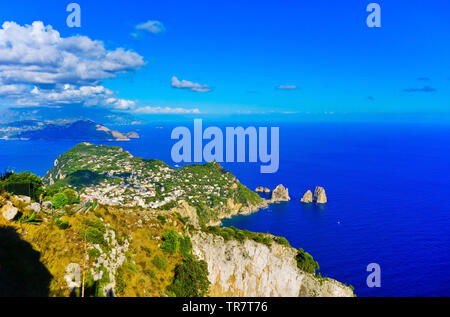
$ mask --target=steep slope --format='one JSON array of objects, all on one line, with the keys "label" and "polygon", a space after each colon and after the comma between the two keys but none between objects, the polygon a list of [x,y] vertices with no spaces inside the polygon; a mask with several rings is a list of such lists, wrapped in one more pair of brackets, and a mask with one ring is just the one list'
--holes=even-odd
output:
[{"label": "steep slope", "polygon": [[223,237],[201,232],[192,236],[193,252],[199,259],[204,260],[208,263],[209,279],[211,283],[210,290],[210,296],[286,297],[353,297],[353,291],[348,287],[334,280],[315,276],[299,269],[295,257],[298,251],[291,247],[276,243],[273,243],[269,246],[247,239],[242,242],[234,240],[225,241]]}]

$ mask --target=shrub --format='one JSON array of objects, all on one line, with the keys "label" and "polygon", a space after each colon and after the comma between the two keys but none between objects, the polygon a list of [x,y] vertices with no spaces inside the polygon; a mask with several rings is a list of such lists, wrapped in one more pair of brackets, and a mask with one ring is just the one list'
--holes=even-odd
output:
[{"label": "shrub", "polygon": [[276,243],[286,246],[290,246],[290,244],[286,238],[282,237],[274,237],[273,239]]},{"label": "shrub", "polygon": [[167,262],[165,258],[161,256],[156,255],[153,259],[152,262],[155,267],[160,270],[164,270],[163,271],[167,269]]},{"label": "shrub", "polygon": [[189,236],[185,236],[184,238],[180,239],[180,251],[182,255],[186,258],[191,256],[192,244],[192,243]]},{"label": "shrub", "polygon": [[55,222],[56,226],[61,229],[64,230],[68,229],[70,226],[69,222],[67,221],[62,220],[60,219],[56,219]]},{"label": "shrub", "polygon": [[203,297],[208,291],[210,283],[208,279],[208,272],[207,263],[204,261],[199,261],[192,257],[188,257],[180,264],[176,266],[175,271],[174,282],[167,288],[168,294],[173,294],[178,297]]},{"label": "shrub", "polygon": [[159,208],[159,209],[164,210],[169,210],[175,207],[176,207],[177,204],[176,201],[173,201],[169,202]]},{"label": "shrub", "polygon": [[162,224],[165,224],[166,222],[166,217],[162,215],[158,215],[157,218]]},{"label": "shrub", "polygon": [[89,249],[87,252],[90,259],[97,259],[101,255],[100,251],[96,248],[91,248],[93,249]]},{"label": "shrub", "polygon": [[68,204],[68,200],[65,194],[61,193],[58,193],[54,195],[51,202],[52,202],[52,206],[57,209],[62,207]]},{"label": "shrub", "polygon": [[180,242],[180,238],[178,234],[173,230],[166,230],[165,234],[163,236],[164,243],[161,245],[161,249],[171,254],[173,254],[177,252]]},{"label": "shrub", "polygon": [[315,271],[320,269],[318,262],[314,261],[313,257],[302,249],[300,248],[296,256],[297,264],[298,267],[302,270],[315,275]]},{"label": "shrub", "polygon": [[68,204],[73,204],[78,202],[78,197],[77,192],[72,189],[68,188],[64,190],[63,193],[67,198],[68,202]]},{"label": "shrub", "polygon": [[177,217],[180,222],[184,225],[187,223],[188,219],[186,216],[186,218],[181,216],[181,214],[177,213]]},{"label": "shrub", "polygon": [[102,245],[106,244],[106,242],[104,238],[104,233],[103,233],[98,229],[94,227],[88,227],[85,233],[86,241],[93,244],[97,244]]}]

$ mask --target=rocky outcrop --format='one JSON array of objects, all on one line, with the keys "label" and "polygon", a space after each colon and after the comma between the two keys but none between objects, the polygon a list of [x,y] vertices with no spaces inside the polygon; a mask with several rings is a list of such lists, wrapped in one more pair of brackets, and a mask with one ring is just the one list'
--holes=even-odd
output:
[{"label": "rocky outcrop", "polygon": [[189,223],[195,227],[199,227],[199,221],[198,217],[197,210],[196,208],[190,205],[185,201],[181,201],[178,205],[177,209],[176,211],[183,217],[188,219],[188,223]]},{"label": "rocky outcrop", "polygon": [[303,196],[301,200],[302,203],[312,203],[313,201],[313,195],[311,191],[312,190],[308,190]]},{"label": "rocky outcrop", "polygon": [[256,188],[255,191],[256,192],[266,193],[270,193],[272,191],[269,188],[260,186]]},{"label": "rocky outcrop", "polygon": [[353,291],[341,283],[332,279],[317,277],[298,268],[295,258],[297,252],[294,248],[274,243],[270,247],[248,239],[241,243],[235,240],[225,241],[222,237],[202,232],[197,232],[191,238],[193,245],[193,254],[208,264],[209,278],[211,284],[209,292],[210,296],[226,297],[230,296],[237,297],[289,297],[306,296],[329,297],[353,297]]},{"label": "rocky outcrop", "polygon": [[33,212],[38,213],[41,211],[41,207],[39,203],[33,202],[35,203],[31,203],[29,206],[28,205],[26,209],[27,209]]},{"label": "rocky outcrop", "polygon": [[7,220],[7,221],[11,221],[16,217],[18,213],[18,209],[15,207],[8,205],[6,205],[2,207],[1,211],[3,218]]},{"label": "rocky outcrop", "polygon": [[71,263],[67,266],[66,270],[66,274],[64,277],[66,281],[68,287],[71,291],[81,286],[81,269],[79,264],[75,263]]},{"label": "rocky outcrop", "polygon": [[14,200],[19,201],[26,204],[31,203],[31,199],[30,197],[21,195],[19,196],[18,197],[17,195],[12,197],[13,199]]},{"label": "rocky outcrop", "polygon": [[315,188],[314,195],[314,202],[318,204],[326,204],[327,202],[327,198],[325,190],[323,187],[318,186]]},{"label": "rocky outcrop", "polygon": [[275,203],[276,202],[290,201],[289,192],[287,188],[286,188],[281,184],[280,184],[272,191],[271,202]]}]

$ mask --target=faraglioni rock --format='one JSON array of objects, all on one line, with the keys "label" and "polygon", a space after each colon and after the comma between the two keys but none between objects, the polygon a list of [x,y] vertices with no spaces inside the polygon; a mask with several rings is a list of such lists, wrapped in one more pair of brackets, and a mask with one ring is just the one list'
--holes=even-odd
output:
[{"label": "faraglioni rock", "polygon": [[326,204],[327,202],[327,198],[325,190],[323,187],[318,186],[315,188],[314,195],[314,202],[318,204]]},{"label": "faraglioni rock", "polygon": [[280,183],[272,192],[271,201],[273,202],[277,202],[290,201],[289,193],[288,188],[286,188],[281,184]]},{"label": "faraglioni rock", "polygon": [[312,203],[313,201],[313,195],[311,191],[312,190],[308,190],[303,196],[301,200],[302,203]]},{"label": "faraglioni rock", "polygon": [[269,188],[260,186],[256,188],[255,191],[256,192],[269,193],[271,192]]}]

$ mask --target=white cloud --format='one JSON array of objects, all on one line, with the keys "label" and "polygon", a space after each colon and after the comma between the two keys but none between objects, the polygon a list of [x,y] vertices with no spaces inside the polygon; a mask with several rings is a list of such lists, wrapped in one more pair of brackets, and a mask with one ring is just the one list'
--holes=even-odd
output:
[{"label": "white cloud", "polygon": [[136,25],[135,29],[139,31],[145,31],[154,34],[162,33],[165,32],[165,28],[163,24],[161,22],[153,20],[148,20],[150,21]]},{"label": "white cloud", "polygon": [[278,90],[296,90],[297,88],[297,86],[295,85],[281,85],[275,88]]},{"label": "white cloud", "polygon": [[199,109],[195,108],[196,109],[177,108],[163,107],[155,107],[147,106],[145,107],[137,108],[132,112],[139,114],[198,114],[200,113]]},{"label": "white cloud", "polygon": [[195,83],[190,81],[184,80],[180,81],[177,77],[173,76],[172,78],[171,85],[174,88],[183,89],[187,89],[196,92],[209,92],[212,90],[211,89],[208,85],[204,84]]},{"label": "white cloud", "polygon": [[17,106],[40,106],[44,105],[48,106],[70,104],[81,104],[85,106],[102,106],[120,110],[126,110],[133,109],[137,105],[135,101],[120,99],[115,96],[114,92],[100,85],[94,86],[78,86],[67,84],[63,85],[59,85],[51,89],[42,89],[35,85],[31,90],[23,91],[15,98]]},{"label": "white cloud", "polygon": [[75,36],[64,38],[55,30],[50,25],[46,26],[39,20],[30,25],[21,26],[14,22],[4,22],[0,30],[0,95],[4,98],[15,100],[18,105],[41,105],[45,106],[55,104],[81,103],[85,105],[99,105],[111,107],[118,109],[129,109],[135,107],[135,102],[116,98],[114,92],[100,85],[103,80],[116,77],[120,73],[138,70],[145,64],[142,56],[134,52],[120,48],[112,50],[107,50],[101,41],[92,40],[85,36]]},{"label": "white cloud", "polygon": [[95,84],[105,79],[115,77],[118,73],[130,71],[139,69],[144,63],[142,56],[134,52],[118,48],[114,50],[107,50],[101,41],[94,41],[85,36],[77,36],[62,38],[59,33],[50,26],[44,26],[43,22],[37,21],[30,25],[21,26],[13,22],[5,22],[0,29],[0,81],[4,83],[51,84],[63,83],[78,84]]}]

